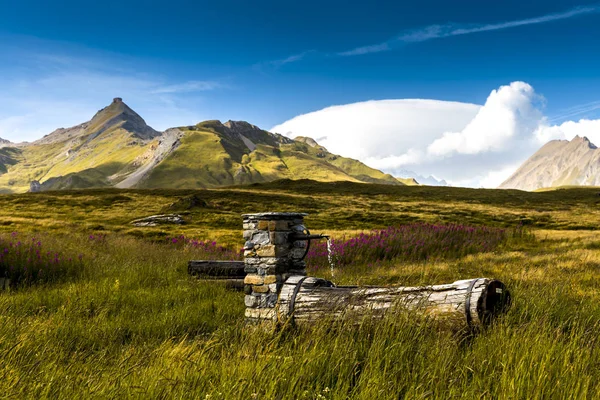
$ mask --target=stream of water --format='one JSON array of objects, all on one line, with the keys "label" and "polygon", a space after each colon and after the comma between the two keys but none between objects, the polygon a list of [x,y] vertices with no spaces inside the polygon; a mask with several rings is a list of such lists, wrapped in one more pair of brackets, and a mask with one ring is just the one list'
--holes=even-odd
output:
[{"label": "stream of water", "polygon": [[333,251],[333,246],[332,239],[328,238],[327,241],[327,245],[328,261],[330,266],[331,276],[333,279],[334,275],[334,270]]}]

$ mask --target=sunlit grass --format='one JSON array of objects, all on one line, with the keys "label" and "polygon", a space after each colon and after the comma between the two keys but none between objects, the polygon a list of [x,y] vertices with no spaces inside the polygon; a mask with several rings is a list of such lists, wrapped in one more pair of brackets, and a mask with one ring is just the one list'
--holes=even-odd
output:
[{"label": "sunlit grass", "polygon": [[[307,194],[300,184],[298,189],[195,191],[208,203],[208,208],[182,211],[189,224],[179,227],[135,228],[128,224],[134,218],[153,214],[190,192],[101,191],[0,197],[0,226],[6,239],[15,231],[24,238],[41,240],[42,246],[65,256],[82,254],[74,272],[56,279],[18,286],[0,294],[0,389],[2,396],[16,398],[114,398],[310,399],[485,398],[512,399],[595,398],[600,391],[600,234],[580,227],[597,221],[594,192],[548,192],[538,198],[513,192],[521,198],[497,200],[494,192],[427,189],[428,201],[411,192],[380,193],[389,189],[369,188],[370,194],[331,187],[327,193],[318,185]],[[306,223],[313,232],[349,238],[409,222],[405,217],[409,210],[420,222],[452,222],[506,229],[522,218],[531,218],[535,238],[517,237],[485,251],[428,259],[392,258],[375,264],[366,259],[335,269],[335,283],[353,285],[415,285],[449,283],[459,279],[487,277],[502,280],[512,291],[513,304],[507,314],[486,330],[473,337],[442,328],[416,314],[392,313],[383,321],[367,321],[358,326],[341,322],[278,330],[245,325],[243,293],[228,291],[222,284],[201,282],[186,274],[189,259],[232,258],[243,244],[240,214],[247,211],[291,210],[312,212]],[[550,218],[540,230],[535,219],[541,210]],[[329,270],[311,268],[308,273],[330,279]],[[172,244],[181,235],[192,239]],[[587,209],[590,215],[583,222],[580,216]]]}]

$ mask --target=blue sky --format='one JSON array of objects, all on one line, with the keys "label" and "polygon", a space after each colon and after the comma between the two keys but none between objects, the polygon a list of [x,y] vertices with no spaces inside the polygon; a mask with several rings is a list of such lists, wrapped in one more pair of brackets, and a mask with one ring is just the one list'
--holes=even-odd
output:
[{"label": "blue sky", "polygon": [[29,0],[11,1],[0,0],[0,136],[14,141],[34,139],[56,128],[82,122],[119,95],[157,129],[194,123],[206,119],[243,119],[268,129],[295,117],[330,106],[372,100],[418,98],[484,104],[491,91],[515,81],[527,82],[542,97],[539,105],[547,119],[557,124],[575,118],[600,118],[600,3],[550,0],[525,2],[508,0],[500,2],[427,0],[417,1],[309,1],[297,2],[265,1],[105,1],[97,2]]}]

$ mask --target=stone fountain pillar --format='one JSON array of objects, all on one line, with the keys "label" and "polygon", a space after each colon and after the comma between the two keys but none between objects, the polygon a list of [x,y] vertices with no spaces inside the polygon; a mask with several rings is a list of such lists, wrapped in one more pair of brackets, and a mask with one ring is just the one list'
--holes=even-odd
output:
[{"label": "stone fountain pillar", "polygon": [[247,321],[277,321],[276,306],[279,294],[285,281],[291,276],[297,275],[306,276],[306,266],[302,258],[306,251],[307,241],[291,241],[290,233],[304,231],[303,218],[308,214],[300,213],[284,213],[268,212],[270,213],[247,214],[243,215],[244,220],[243,224],[245,244],[244,249],[244,259],[246,276],[244,282],[246,313]]}]

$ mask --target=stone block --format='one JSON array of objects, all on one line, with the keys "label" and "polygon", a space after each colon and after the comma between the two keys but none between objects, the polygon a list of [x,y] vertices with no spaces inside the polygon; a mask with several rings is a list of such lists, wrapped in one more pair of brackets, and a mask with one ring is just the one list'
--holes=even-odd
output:
[{"label": "stone block", "polygon": [[260,230],[268,230],[269,226],[269,221],[261,220],[257,222],[257,229]]},{"label": "stone block", "polygon": [[264,297],[267,304],[267,307],[274,309],[277,304],[278,294],[276,293],[270,293]]},{"label": "stone block", "polygon": [[245,273],[248,274],[252,274],[257,273],[257,268],[255,266],[245,265],[244,270]]},{"label": "stone block", "polygon": [[287,232],[270,232],[269,235],[270,243],[274,245],[281,245],[288,244],[288,237],[289,233]]},{"label": "stone block", "polygon": [[274,308],[276,305],[278,297],[278,293],[268,293],[270,294],[262,295],[260,298],[259,304],[259,308]]},{"label": "stone block", "polygon": [[268,227],[269,231],[289,231],[290,223],[290,221],[286,220],[276,220],[272,221],[268,221]]},{"label": "stone block", "polygon": [[258,232],[255,230],[244,230],[243,233],[243,238],[246,240],[250,240],[255,232]]},{"label": "stone block", "polygon": [[259,284],[261,285],[254,285],[253,284],[252,289],[254,293],[269,293],[270,287],[269,289],[269,285],[265,285]]},{"label": "stone block", "polygon": [[260,265],[265,267],[269,266],[278,265],[282,265],[286,264],[286,260],[280,258],[272,257],[266,257],[264,258],[260,258]]},{"label": "stone block", "polygon": [[244,285],[244,294],[247,295],[251,295],[252,293],[252,285]]},{"label": "stone block", "polygon": [[245,306],[250,308],[254,308],[259,307],[261,300],[262,299],[258,296],[252,295],[245,295]]},{"label": "stone block", "polygon": [[244,230],[255,230],[257,228],[257,224],[253,222],[249,222],[248,220],[248,222],[244,222],[243,227]]},{"label": "stone block", "polygon": [[260,257],[276,257],[276,246],[272,245],[264,245],[262,246],[256,250],[256,254]]},{"label": "stone block", "polygon": [[277,283],[278,281],[278,276],[276,275],[267,275],[263,277],[263,284],[268,285],[268,284]]},{"label": "stone block", "polygon": [[244,257],[247,258],[255,258],[253,257],[257,256],[257,252],[253,249],[249,249],[251,250],[244,250]]},{"label": "stone block", "polygon": [[249,285],[263,285],[264,283],[264,278],[265,277],[254,274],[247,274],[244,280],[244,284]]},{"label": "stone block", "polygon": [[267,245],[271,243],[270,239],[269,232],[265,231],[255,231],[255,232],[252,236],[252,242],[258,245]]},{"label": "stone block", "polygon": [[245,311],[245,317],[248,319],[260,321],[261,320],[269,320],[276,321],[276,310],[273,308],[247,308]]},{"label": "stone block", "polygon": [[279,293],[280,290],[282,285],[278,283],[273,283],[268,285],[269,291],[272,293]]},{"label": "stone block", "polygon": [[264,267],[258,267],[257,270],[256,274],[262,276],[268,275],[270,274],[269,269],[270,268]]}]

